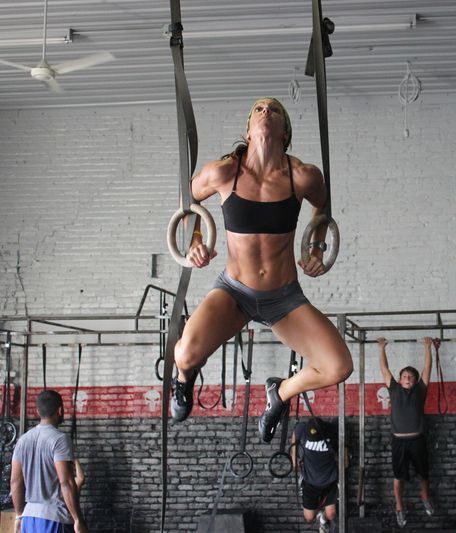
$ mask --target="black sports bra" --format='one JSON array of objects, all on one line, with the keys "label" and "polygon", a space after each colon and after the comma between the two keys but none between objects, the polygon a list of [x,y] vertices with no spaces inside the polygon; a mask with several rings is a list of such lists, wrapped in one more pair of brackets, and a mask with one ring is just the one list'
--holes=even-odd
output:
[{"label": "black sports bra", "polygon": [[230,195],[221,206],[224,219],[225,229],[234,233],[251,234],[284,234],[294,231],[296,228],[301,205],[296,196],[293,184],[291,162],[289,156],[287,155],[290,182],[292,194],[286,199],[278,201],[266,202],[245,199],[236,194],[236,188],[241,165],[242,154],[240,155],[232,191]]}]

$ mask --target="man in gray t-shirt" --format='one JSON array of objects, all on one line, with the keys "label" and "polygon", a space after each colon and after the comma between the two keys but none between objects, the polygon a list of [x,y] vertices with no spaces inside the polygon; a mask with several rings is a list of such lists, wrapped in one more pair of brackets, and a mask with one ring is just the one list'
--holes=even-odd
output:
[{"label": "man in gray t-shirt", "polygon": [[58,425],[63,421],[63,403],[60,394],[50,389],[40,393],[37,399],[37,408],[41,419],[40,424],[26,433],[18,440],[13,454],[11,480],[11,492],[16,514],[17,525],[16,530],[22,533],[38,533],[42,531],[69,533],[87,533],[80,508],[78,490],[74,479],[72,442],[69,437],[58,429]]}]

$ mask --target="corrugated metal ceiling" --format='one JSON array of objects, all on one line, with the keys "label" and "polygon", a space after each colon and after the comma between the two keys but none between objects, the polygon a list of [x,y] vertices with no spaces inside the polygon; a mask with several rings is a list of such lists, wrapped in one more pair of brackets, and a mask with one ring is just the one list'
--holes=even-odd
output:
[{"label": "corrugated metal ceiling", "polygon": [[[169,40],[163,37],[163,27],[169,23],[169,2],[164,0],[49,0],[47,59],[51,65],[103,51],[109,51],[116,57],[114,61],[63,75],[59,79],[65,93],[55,95],[27,72],[0,64],[0,109],[15,108],[135,103],[144,102],[157,103],[174,101],[174,87]],[[304,97],[314,95],[314,82],[303,75],[311,28],[311,1],[249,0],[245,2],[238,0],[182,0],[186,69],[193,100],[205,101],[251,98],[267,93],[281,97],[288,95],[288,84],[295,74]],[[395,95],[406,72],[406,62],[410,60],[414,74],[421,79],[423,94],[455,93],[456,63],[456,2],[452,0],[348,0],[322,0],[324,14],[335,22],[336,30],[331,39],[334,56],[327,61],[328,89],[330,96]],[[0,58],[34,67],[40,61],[43,24],[43,2],[35,0],[17,0],[0,2]],[[65,45],[64,38],[72,28],[74,41]]]}]

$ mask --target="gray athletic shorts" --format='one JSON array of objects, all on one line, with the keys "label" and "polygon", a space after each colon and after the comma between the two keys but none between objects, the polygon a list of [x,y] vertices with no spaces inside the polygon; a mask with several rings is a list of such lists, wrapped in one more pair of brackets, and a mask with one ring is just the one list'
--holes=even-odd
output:
[{"label": "gray athletic shorts", "polygon": [[229,293],[235,300],[248,321],[251,320],[258,322],[270,327],[279,321],[296,308],[304,304],[309,304],[309,300],[304,295],[298,281],[293,282],[277,289],[266,291],[260,291],[252,289],[232,278],[224,270],[218,277],[215,282],[213,288],[222,289]]}]

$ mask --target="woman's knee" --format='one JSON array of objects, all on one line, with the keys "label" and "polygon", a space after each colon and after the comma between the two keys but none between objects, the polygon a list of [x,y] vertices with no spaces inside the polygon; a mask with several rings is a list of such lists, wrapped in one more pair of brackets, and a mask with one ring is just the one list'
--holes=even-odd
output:
[{"label": "woman's knee", "polygon": [[346,381],[344,380],[348,379],[353,372],[353,362],[350,354],[347,350],[348,355],[345,360],[343,364],[339,367],[339,382]]},{"label": "woman's knee", "polygon": [[177,342],[175,348],[175,362],[177,367],[182,370],[189,370],[197,366],[203,366],[207,358],[202,353],[201,347],[199,347],[193,342],[186,340],[185,336]]},{"label": "woman's knee", "polygon": [[328,368],[318,369],[327,382],[328,386],[340,383],[346,380],[352,374],[353,370],[353,363],[351,358],[343,362],[338,365],[334,365]]}]

